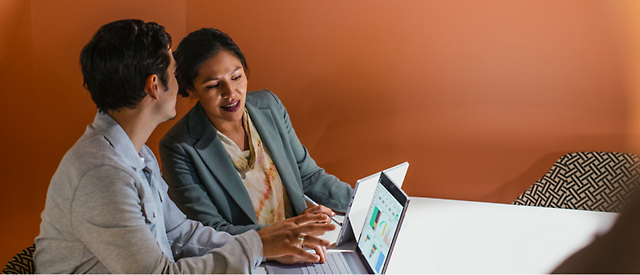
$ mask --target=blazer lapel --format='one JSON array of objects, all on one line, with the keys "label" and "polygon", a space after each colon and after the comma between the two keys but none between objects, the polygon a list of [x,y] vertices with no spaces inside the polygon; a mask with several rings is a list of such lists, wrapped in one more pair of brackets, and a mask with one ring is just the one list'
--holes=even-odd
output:
[{"label": "blazer lapel", "polygon": [[[267,149],[270,156],[276,167],[288,194],[288,196],[297,214],[299,214],[306,209],[306,204],[302,198],[302,195],[299,191],[302,185],[297,180],[294,173],[290,168],[297,167],[297,163],[286,164],[287,160],[283,146],[281,137],[274,119],[271,110],[266,108],[259,108],[259,101],[254,105],[247,101],[246,106],[254,125]],[[297,184],[300,188],[295,188]],[[305,207],[300,209],[301,206]]]},{"label": "blazer lapel", "polygon": [[199,101],[195,107],[194,114],[189,121],[189,127],[191,135],[201,139],[193,145],[194,147],[204,163],[205,163],[220,185],[224,187],[239,206],[251,219],[255,223],[257,223],[257,219],[253,205],[244,185],[231,161],[218,136],[217,131],[211,123],[205,113]]}]

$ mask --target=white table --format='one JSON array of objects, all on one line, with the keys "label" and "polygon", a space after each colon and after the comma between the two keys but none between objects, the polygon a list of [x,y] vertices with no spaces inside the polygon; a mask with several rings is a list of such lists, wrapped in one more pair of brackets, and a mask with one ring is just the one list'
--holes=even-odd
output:
[{"label": "white table", "polygon": [[412,197],[407,215],[403,224],[387,270],[389,274],[400,273],[547,273],[551,271],[568,256],[590,242],[597,235],[607,231],[617,218],[617,214],[611,213],[524,206],[438,199]]},{"label": "white table", "polygon": [[[411,197],[410,205],[395,246],[387,272],[389,274],[434,273],[521,273],[534,274],[549,273],[567,257],[591,242],[596,235],[606,232],[615,221],[618,215],[613,213],[512,205],[415,197]],[[338,229],[321,236],[335,243]],[[256,273],[267,273],[261,267]]]}]

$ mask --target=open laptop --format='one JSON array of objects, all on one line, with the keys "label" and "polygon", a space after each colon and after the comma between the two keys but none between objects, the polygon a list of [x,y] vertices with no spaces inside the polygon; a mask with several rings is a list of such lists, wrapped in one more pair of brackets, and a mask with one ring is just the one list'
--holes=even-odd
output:
[{"label": "open laptop", "polygon": [[[362,230],[367,211],[371,203],[381,172],[378,172],[357,181],[348,207],[339,233],[334,246],[339,249],[346,249],[353,250],[355,245],[355,236],[359,236]],[[408,161],[382,171],[400,188],[402,185],[409,166]]]},{"label": "open laptop", "polygon": [[272,274],[337,274],[341,273],[362,274],[384,274],[386,270],[409,204],[409,197],[383,172],[380,177],[374,193],[374,197],[368,210],[366,221],[357,245],[355,251],[327,253],[327,261],[323,264],[314,264],[302,263],[291,265],[285,265],[274,263],[266,264],[267,273]]}]

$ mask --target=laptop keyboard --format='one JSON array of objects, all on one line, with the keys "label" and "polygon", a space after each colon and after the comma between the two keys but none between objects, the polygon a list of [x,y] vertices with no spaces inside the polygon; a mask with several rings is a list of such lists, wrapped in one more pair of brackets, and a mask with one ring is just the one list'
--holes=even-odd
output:
[{"label": "laptop keyboard", "polygon": [[301,266],[302,274],[350,274],[348,266],[344,257],[342,253],[327,253],[327,259],[324,264],[316,263],[307,263],[302,268]]}]

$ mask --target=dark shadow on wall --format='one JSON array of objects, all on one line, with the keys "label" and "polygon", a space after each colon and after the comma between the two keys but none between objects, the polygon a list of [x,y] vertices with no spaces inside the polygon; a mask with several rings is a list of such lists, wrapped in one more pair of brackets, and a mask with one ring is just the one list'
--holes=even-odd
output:
[{"label": "dark shadow on wall", "polygon": [[0,206],[3,212],[0,226],[5,237],[0,254],[0,264],[4,265],[18,252],[32,244],[39,232],[40,214],[44,206],[46,191],[52,173],[42,166],[48,161],[45,154],[35,149],[52,145],[43,136],[34,134],[33,124],[42,119],[42,113],[30,112],[31,106],[41,101],[39,92],[34,89],[33,58],[33,49],[31,27],[31,1],[3,0],[0,3],[0,70],[0,82],[2,87],[0,95],[2,124],[3,130],[0,140],[2,152],[0,181],[3,185]]},{"label": "dark shadow on wall", "polygon": [[542,178],[545,174],[558,159],[564,155],[571,152],[569,151],[564,151],[562,152],[558,152],[548,153],[533,163],[533,165],[528,169],[515,178],[510,180],[499,187],[479,198],[479,201],[487,201],[496,202],[511,203],[522,193],[530,187],[537,181]]},{"label": "dark shadow on wall", "polygon": [[632,153],[630,147],[625,143],[625,139],[623,135],[603,135],[601,136],[595,136],[570,139],[563,140],[557,144],[562,144],[564,148],[575,148],[575,149],[564,151],[557,151],[546,154],[532,164],[530,168],[525,171],[518,176],[506,182],[499,187],[488,193],[478,198],[478,201],[496,202],[503,203],[512,203],[516,198],[544,176],[558,159],[568,153],[593,151],[606,152]]}]

